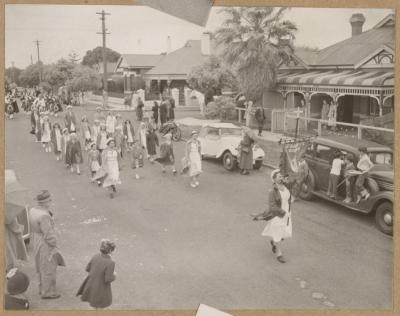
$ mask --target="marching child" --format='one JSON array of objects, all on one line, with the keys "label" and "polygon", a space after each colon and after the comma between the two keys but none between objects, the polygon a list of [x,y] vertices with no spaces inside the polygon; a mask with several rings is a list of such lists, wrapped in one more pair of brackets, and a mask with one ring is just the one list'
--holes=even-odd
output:
[{"label": "marching child", "polygon": [[158,162],[162,165],[162,172],[165,173],[166,171],[166,166],[172,165],[172,171],[175,175],[177,172],[175,166],[175,161],[172,142],[172,135],[169,133],[164,136],[166,140],[160,147],[160,157],[154,160]]},{"label": "marching child", "polygon": [[100,131],[100,120],[96,119],[95,119],[91,129],[91,137],[92,141],[96,142]]},{"label": "marching child", "polygon": [[135,141],[133,145],[132,152],[132,167],[135,171],[135,177],[136,179],[140,179],[140,176],[138,172],[140,167],[141,168],[142,168],[144,164],[144,150],[139,141]]},{"label": "marching child", "polygon": [[135,134],[134,129],[132,125],[130,120],[125,120],[123,128],[123,132],[125,140],[127,144],[127,149],[128,153],[130,151],[132,146],[133,146],[134,140],[134,136]]},{"label": "marching child", "polygon": [[53,126],[51,133],[51,140],[53,144],[53,149],[56,156],[56,160],[58,161],[62,159],[62,154],[63,150],[62,145],[62,132],[59,123],[55,123]]},{"label": "marching child", "polygon": [[[88,159],[89,171],[90,169],[91,173],[92,182],[96,181],[93,179],[96,174],[100,169],[101,165],[101,157],[100,153],[96,148],[96,144],[97,143],[93,142],[89,145]],[[97,184],[100,185],[102,181],[98,180],[97,179]]]},{"label": "marching child", "polygon": [[150,124],[149,123],[146,135],[146,146],[149,159],[151,163],[154,163],[154,160],[157,153],[156,150],[156,146],[159,146],[158,138],[155,132],[155,131],[154,127]]},{"label": "marching child", "polygon": [[106,125],[102,124],[101,123],[99,133],[97,137],[97,143],[96,141],[97,147],[97,148],[101,154],[103,150],[107,148],[107,136]]},{"label": "marching child", "polygon": [[62,131],[61,145],[62,149],[62,155],[65,159],[66,167],[68,168],[71,166],[66,162],[69,161],[69,158],[67,158],[67,144],[68,144],[70,140],[70,136],[68,128],[64,128]]},{"label": "marching child", "polygon": [[116,117],[115,129],[120,128],[121,128],[122,131],[123,127],[123,120],[121,114],[117,113],[115,117]]},{"label": "marching child", "polygon": [[81,174],[80,169],[80,165],[83,161],[81,146],[81,144],[77,137],[76,133],[71,133],[70,138],[70,140],[67,145],[67,155],[68,159],[67,164],[71,165],[70,166],[71,173],[75,172],[74,171],[74,167],[76,168],[76,172],[79,176]]},{"label": "marching child", "polygon": [[107,116],[106,119],[106,129],[108,137],[113,137],[114,135],[116,124],[116,118],[113,111],[110,111]]},{"label": "marching child", "polygon": [[[143,149],[147,152],[147,148],[146,137],[147,132],[146,123],[142,122],[141,122],[139,126],[138,133],[138,139]],[[150,156],[146,157],[149,158],[149,157]]]},{"label": "marching child", "polygon": [[44,116],[43,118],[42,129],[41,141],[45,150],[45,152],[51,152],[51,123],[49,122],[49,118],[48,116]]},{"label": "marching child", "polygon": [[89,122],[86,116],[84,115],[81,120],[81,127],[82,139],[84,139],[85,143],[85,150],[86,150],[90,149],[88,147],[91,142],[92,142],[91,137],[91,132],[89,124]]},{"label": "marching child", "polygon": [[122,128],[122,124],[121,126],[117,126],[115,130],[115,138],[114,136],[115,141],[115,145],[118,152],[121,158],[123,157],[124,143],[124,138]]},{"label": "marching child", "polygon": [[354,159],[353,154],[349,153],[345,156],[344,163],[344,173],[346,189],[346,196],[345,200],[342,201],[345,203],[351,203],[353,199],[353,189],[355,181],[355,177],[350,175],[350,171],[352,170],[354,171],[355,170]]}]

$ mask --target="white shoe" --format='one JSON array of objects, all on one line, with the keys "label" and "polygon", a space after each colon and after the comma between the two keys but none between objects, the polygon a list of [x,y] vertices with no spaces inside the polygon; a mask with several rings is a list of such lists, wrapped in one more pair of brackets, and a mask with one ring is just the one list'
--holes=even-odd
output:
[{"label": "white shoe", "polygon": [[196,188],[198,186],[194,183],[190,183],[190,185],[192,188]]},{"label": "white shoe", "polygon": [[49,152],[52,152],[52,150],[50,146],[48,149]]},{"label": "white shoe", "polygon": [[137,180],[141,178],[140,177],[137,173],[135,176],[135,177]]}]

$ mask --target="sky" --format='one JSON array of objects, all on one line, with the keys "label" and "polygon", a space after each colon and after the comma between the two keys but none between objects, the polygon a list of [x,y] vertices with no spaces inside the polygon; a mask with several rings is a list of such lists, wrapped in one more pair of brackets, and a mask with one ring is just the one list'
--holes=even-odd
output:
[{"label": "sky", "polygon": [[[54,62],[74,51],[82,58],[87,51],[102,45],[102,36],[96,33],[101,31],[101,22],[96,12],[103,10],[112,14],[106,17],[106,27],[111,34],[107,36],[107,47],[120,53],[157,54],[166,51],[167,43],[166,37],[170,36],[172,50],[180,48],[190,39],[200,39],[203,32],[216,30],[221,24],[224,16],[220,12],[221,8],[215,7],[211,9],[210,15],[206,26],[202,27],[153,9],[148,7],[139,6],[49,5],[5,5],[5,67],[10,67],[12,62],[19,68],[24,68],[29,65],[32,57],[34,64],[37,60],[37,49],[34,41],[40,40],[40,58],[45,64]],[[285,18],[294,22],[298,28],[295,45],[323,48],[350,37],[351,31],[349,19],[353,13],[363,13],[366,19],[363,30],[370,29],[387,15],[394,12],[389,9],[345,9],[291,8],[286,14]]]}]

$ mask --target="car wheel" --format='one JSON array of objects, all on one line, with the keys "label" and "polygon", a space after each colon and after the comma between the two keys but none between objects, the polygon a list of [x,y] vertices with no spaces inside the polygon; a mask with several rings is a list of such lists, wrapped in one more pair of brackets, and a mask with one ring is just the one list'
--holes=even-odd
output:
[{"label": "car wheel", "polygon": [[311,200],[313,197],[313,191],[315,188],[315,178],[312,172],[310,171],[308,175],[301,185],[301,186],[299,189],[299,195],[301,199],[306,200]]},{"label": "car wheel", "polygon": [[181,138],[181,132],[180,128],[177,128],[172,135],[172,139],[176,142],[178,142]]},{"label": "car wheel", "polygon": [[375,221],[377,226],[379,230],[386,234],[391,235],[393,234],[393,221],[394,223],[393,214],[393,204],[390,202],[382,202],[377,208],[375,212]]},{"label": "car wheel", "polygon": [[230,171],[232,171],[235,169],[236,165],[236,160],[232,154],[230,154],[232,153],[228,151],[226,152],[225,152],[222,159],[223,159],[223,162],[224,168]]},{"label": "car wheel", "polygon": [[253,166],[253,169],[258,170],[260,169],[263,163],[263,160],[257,160]]}]

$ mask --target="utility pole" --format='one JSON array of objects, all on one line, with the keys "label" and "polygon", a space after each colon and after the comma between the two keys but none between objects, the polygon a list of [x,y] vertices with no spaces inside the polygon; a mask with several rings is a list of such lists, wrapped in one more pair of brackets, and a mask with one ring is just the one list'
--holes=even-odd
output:
[{"label": "utility pole", "polygon": [[107,30],[105,24],[106,15],[110,15],[110,13],[106,13],[103,9],[102,12],[98,12],[95,14],[101,15],[100,21],[101,19],[102,23],[102,32],[100,33],[98,32],[97,34],[102,34],[103,46],[102,52],[103,64],[103,107],[106,108],[108,104],[107,99],[108,99],[107,94],[108,90],[107,79],[107,66],[106,45],[106,35],[111,33],[107,33]]},{"label": "utility pole", "polygon": [[33,65],[33,61],[32,54],[30,56],[31,65]]},{"label": "utility pole", "polygon": [[12,80],[15,84],[15,68],[13,60],[11,63],[12,67],[11,72],[12,70]]},{"label": "utility pole", "polygon": [[40,44],[40,42],[41,41],[37,40],[33,42],[36,43],[37,48],[37,52],[38,64],[40,68],[39,69],[39,84],[42,80],[42,70],[40,62],[40,48],[39,50]]}]

